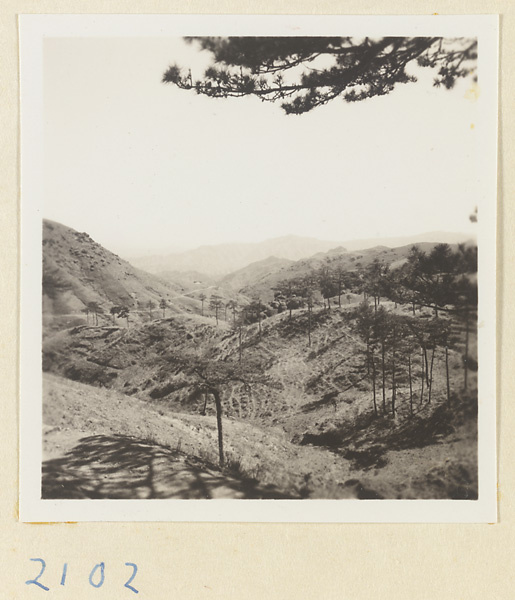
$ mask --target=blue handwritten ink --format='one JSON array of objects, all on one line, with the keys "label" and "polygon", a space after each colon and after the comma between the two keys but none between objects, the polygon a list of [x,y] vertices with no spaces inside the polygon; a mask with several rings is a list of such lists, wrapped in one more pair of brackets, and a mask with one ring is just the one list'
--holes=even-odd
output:
[{"label": "blue handwritten ink", "polygon": [[137,573],[138,569],[137,565],[133,563],[128,562],[124,565],[133,567],[133,572],[131,576],[128,580],[123,586],[129,589],[133,592],[137,594],[139,591],[129,584],[131,584],[131,583],[134,579]]},{"label": "blue handwritten ink", "polygon": [[68,563],[64,563],[63,568],[62,576],[61,578],[60,585],[62,586],[66,585],[65,584],[67,573],[67,569]]},{"label": "blue handwritten ink", "polygon": [[[104,562],[101,562],[94,567],[89,576],[89,582],[92,586],[96,588],[100,588],[103,585],[105,577],[104,572],[105,566]],[[98,583],[93,583],[93,578],[95,574],[98,569],[100,569],[100,579]]]},{"label": "blue handwritten ink", "polygon": [[46,591],[49,591],[49,588],[38,581],[39,579],[42,575],[45,570],[46,566],[46,564],[44,560],[40,558],[32,558],[29,560],[39,562],[41,563],[41,570],[37,577],[35,579],[31,580],[27,580],[25,583],[28,585],[33,584],[37,586]]}]

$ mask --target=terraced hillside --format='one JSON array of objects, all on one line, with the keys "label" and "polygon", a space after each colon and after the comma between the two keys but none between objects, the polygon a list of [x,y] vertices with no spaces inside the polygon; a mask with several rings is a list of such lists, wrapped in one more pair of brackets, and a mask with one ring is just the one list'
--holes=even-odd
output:
[{"label": "terraced hillside", "polygon": [[[371,382],[366,378],[365,346],[357,337],[347,316],[352,307],[329,311],[319,310],[313,314],[311,347],[306,337],[307,310],[294,311],[291,321],[286,313],[264,320],[260,333],[258,325],[246,327],[241,340],[242,363],[250,366],[252,385],[244,386],[237,380],[221,384],[225,444],[229,462],[243,478],[255,479],[263,486],[272,486],[276,493],[299,497],[447,497],[472,498],[477,492],[474,375],[470,374],[470,395],[460,392],[463,374],[461,337],[448,351],[454,401],[450,407],[446,399],[444,355],[435,356],[432,403],[417,400],[421,365],[413,364],[413,375],[418,390],[414,416],[410,416],[407,366],[402,364],[398,372],[397,415],[373,416]],[[120,327],[80,327],[58,333],[46,341],[44,348],[44,369],[67,379],[52,379],[54,386],[80,386],[85,406],[101,393],[106,410],[112,411],[112,403],[146,425],[145,435],[136,429],[131,436],[135,444],[148,437],[171,449],[178,443],[177,433],[167,427],[170,418],[181,428],[194,426],[198,446],[188,445],[180,434],[182,451],[197,460],[208,455],[211,466],[216,462],[215,409],[212,397],[205,394],[199,377],[176,362],[183,356],[195,357],[198,348],[214,347],[213,361],[223,364],[239,364],[240,332],[197,316],[177,315],[128,329]],[[134,408],[135,404],[152,413],[152,419]],[[49,427],[59,423],[59,415],[53,415]],[[113,420],[117,436],[125,430]],[[168,432],[163,439],[154,432]],[[47,404],[56,405],[50,397]]]},{"label": "terraced hillside", "polygon": [[[189,273],[182,283],[168,283],[136,269],[83,234],[56,223],[44,223],[43,299],[44,437],[43,493],[45,497],[136,498],[192,497],[283,498],[477,498],[477,358],[474,300],[474,250],[464,247],[374,248],[353,253],[337,248],[296,262],[272,258],[248,266],[218,282]],[[352,274],[344,290],[333,285],[338,269]],[[330,294],[323,292],[328,276],[334,277]],[[289,296],[287,281],[296,281],[297,290]],[[130,319],[115,311],[122,305],[130,311]],[[430,300],[416,302],[420,289]],[[287,290],[274,297],[277,283]]]}]

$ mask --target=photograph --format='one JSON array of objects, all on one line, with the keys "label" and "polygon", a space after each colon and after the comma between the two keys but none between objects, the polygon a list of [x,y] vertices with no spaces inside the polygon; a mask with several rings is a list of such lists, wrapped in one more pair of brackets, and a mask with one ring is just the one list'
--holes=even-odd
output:
[{"label": "photograph", "polygon": [[228,28],[223,17],[194,26],[159,27],[160,16],[140,23],[114,16],[96,31],[85,16],[44,29],[51,18],[22,22],[22,307],[21,434],[29,487],[36,506],[105,506],[114,501],[186,500],[206,508],[205,500],[230,500],[227,516],[246,507],[292,506],[309,521],[325,504],[345,522],[348,507],[359,505],[360,520],[388,520],[387,506],[396,505],[398,515],[414,504],[427,507],[428,520],[460,520],[444,514],[448,505],[472,512],[483,498],[495,519],[495,264],[496,180],[496,21],[479,18],[465,27],[452,20],[439,31],[421,17],[411,29],[378,17],[321,27],[301,18],[299,26],[250,18]]}]

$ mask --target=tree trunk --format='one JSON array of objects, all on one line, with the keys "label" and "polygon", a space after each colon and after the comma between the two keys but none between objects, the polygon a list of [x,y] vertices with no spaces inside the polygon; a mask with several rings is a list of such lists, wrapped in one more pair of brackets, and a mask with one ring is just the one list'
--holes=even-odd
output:
[{"label": "tree trunk", "polygon": [[466,332],[465,347],[464,370],[464,389],[467,390],[468,368],[468,360],[469,338],[469,311],[467,306],[466,311]]},{"label": "tree trunk", "polygon": [[429,380],[428,399],[428,403],[432,402],[431,401],[432,384],[433,380],[433,365],[434,361],[435,347],[433,347],[431,356],[430,375]]},{"label": "tree trunk", "polygon": [[327,300],[328,306],[328,310],[331,310],[330,302],[330,298],[328,296]]},{"label": "tree trunk", "polygon": [[425,371],[426,383],[429,388],[429,367],[427,354],[427,350],[426,346],[423,346],[424,357],[425,365]]},{"label": "tree trunk", "polygon": [[204,393],[204,404],[203,408],[201,412],[201,415],[205,416],[206,414],[207,402],[208,398],[208,394],[206,393]]},{"label": "tree trunk", "polygon": [[311,309],[312,308],[308,307],[308,346],[311,347]]},{"label": "tree trunk", "polygon": [[383,414],[386,414],[386,391],[385,382],[386,378],[385,371],[385,348],[384,339],[382,342],[381,354],[382,352],[382,396],[383,410]]},{"label": "tree trunk", "polygon": [[204,316],[204,308],[203,310],[204,305],[204,301],[201,301],[201,316]]},{"label": "tree trunk", "polygon": [[447,395],[447,399],[449,406],[451,402],[450,397],[450,386],[449,373],[448,352],[448,347],[446,344],[445,349],[446,369],[446,377]]},{"label": "tree trunk", "polygon": [[415,315],[415,304],[416,303],[412,302],[412,311],[414,317]]},{"label": "tree trunk", "polygon": [[425,361],[424,358],[424,348],[421,348],[421,387],[420,404],[424,403],[423,402],[424,382],[425,377],[424,370]]},{"label": "tree trunk", "polygon": [[378,412],[376,398],[376,375],[375,362],[375,358],[373,352],[372,353],[372,371],[373,393],[373,397],[374,413],[376,417],[378,416]]},{"label": "tree trunk", "polygon": [[239,331],[239,362],[241,365],[242,359],[242,327],[240,324]]},{"label": "tree trunk", "polygon": [[392,358],[392,397],[391,401],[392,409],[392,414],[395,418],[396,405],[395,407],[396,401],[396,392],[395,369],[395,348],[393,349]]},{"label": "tree trunk", "polygon": [[408,372],[409,378],[410,398],[410,413],[412,417],[413,415],[413,398],[412,381],[411,360],[411,355],[409,355],[408,358]]},{"label": "tree trunk", "polygon": [[218,437],[219,461],[220,467],[223,467],[225,462],[224,457],[223,439],[222,418],[222,407],[220,394],[217,389],[211,390],[215,400]]}]

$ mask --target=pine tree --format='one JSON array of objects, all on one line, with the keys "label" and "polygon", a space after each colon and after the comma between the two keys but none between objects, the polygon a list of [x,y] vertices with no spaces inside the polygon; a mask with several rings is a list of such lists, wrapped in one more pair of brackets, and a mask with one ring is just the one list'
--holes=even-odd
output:
[{"label": "pine tree", "polygon": [[201,49],[211,53],[213,64],[205,71],[203,79],[194,80],[191,71],[174,64],[163,74],[163,82],[172,83],[183,89],[192,90],[199,94],[218,98],[256,96],[262,101],[279,102],[286,114],[303,114],[338,97],[349,103],[391,93],[400,84],[414,83],[417,79],[410,71],[410,65],[416,63],[419,67],[432,68],[435,73],[433,85],[451,89],[457,80],[469,76],[475,77],[477,54],[477,39],[447,39],[435,37],[395,37],[371,38],[327,37],[197,37],[186,39],[197,43]]}]

